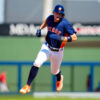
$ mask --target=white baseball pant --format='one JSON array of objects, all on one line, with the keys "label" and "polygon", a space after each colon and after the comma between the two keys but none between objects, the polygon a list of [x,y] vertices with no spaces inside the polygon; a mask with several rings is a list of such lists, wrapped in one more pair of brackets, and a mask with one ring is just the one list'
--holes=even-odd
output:
[{"label": "white baseball pant", "polygon": [[9,91],[7,85],[4,83],[0,82],[0,86],[1,92],[8,92]]},{"label": "white baseball pant", "polygon": [[41,67],[44,62],[45,62],[49,59],[50,59],[51,65],[51,73],[55,75],[58,73],[59,73],[61,64],[63,58],[63,54],[64,48],[58,51],[59,52],[54,51],[51,51],[47,44],[44,42],[42,45],[42,46],[35,60],[34,65],[34,66]]}]

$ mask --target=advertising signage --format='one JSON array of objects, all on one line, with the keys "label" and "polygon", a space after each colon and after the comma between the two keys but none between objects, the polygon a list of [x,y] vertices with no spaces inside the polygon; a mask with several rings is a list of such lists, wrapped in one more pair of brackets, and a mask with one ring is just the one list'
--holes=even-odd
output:
[{"label": "advertising signage", "polygon": [[[1,24],[0,27],[0,35],[5,36],[9,35],[12,36],[31,36],[31,35],[35,36],[36,31],[40,26],[41,25],[29,24],[18,23],[14,24],[13,23],[11,24]],[[82,36],[87,35],[100,35],[100,25],[93,24],[87,25],[82,24],[78,23],[74,24],[73,25],[74,29],[77,31],[77,35],[84,35]],[[42,35],[46,35],[47,31],[46,27],[45,29],[42,30]]]}]

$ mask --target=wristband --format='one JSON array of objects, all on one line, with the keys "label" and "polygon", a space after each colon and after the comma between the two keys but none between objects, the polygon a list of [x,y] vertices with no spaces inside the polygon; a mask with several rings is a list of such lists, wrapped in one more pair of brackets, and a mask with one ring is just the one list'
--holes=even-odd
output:
[{"label": "wristband", "polygon": [[68,41],[68,42],[72,42],[72,37],[70,36],[67,37]]}]

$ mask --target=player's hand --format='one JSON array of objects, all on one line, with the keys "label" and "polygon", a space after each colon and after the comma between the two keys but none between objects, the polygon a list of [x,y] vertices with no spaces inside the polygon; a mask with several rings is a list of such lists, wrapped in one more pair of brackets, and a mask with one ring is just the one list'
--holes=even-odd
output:
[{"label": "player's hand", "polygon": [[65,43],[66,42],[68,41],[67,37],[62,37],[62,39]]},{"label": "player's hand", "polygon": [[38,29],[36,33],[37,38],[38,37],[41,37],[41,29]]}]

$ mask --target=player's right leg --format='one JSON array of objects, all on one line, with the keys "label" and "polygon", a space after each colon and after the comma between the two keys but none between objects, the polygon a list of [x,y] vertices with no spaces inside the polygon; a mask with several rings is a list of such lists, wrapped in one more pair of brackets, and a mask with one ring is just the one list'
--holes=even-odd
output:
[{"label": "player's right leg", "polygon": [[31,68],[28,79],[27,83],[20,91],[20,93],[24,94],[30,92],[30,89],[32,81],[34,80],[37,75],[39,69],[45,61],[47,61],[49,56],[49,52],[48,49],[45,44],[43,44],[41,49],[39,53],[38,54],[33,66]]},{"label": "player's right leg", "polygon": [[[59,93],[62,89],[63,87],[63,75],[61,75],[60,78],[60,80],[57,80],[56,85],[56,89]],[[58,72],[58,74],[59,74],[59,73]],[[56,76],[57,78],[57,75]]]},{"label": "player's right leg", "polygon": [[51,70],[52,74],[56,76],[57,81],[56,82],[56,89],[59,93],[62,89],[63,87],[63,75],[61,75],[61,73],[60,68],[63,56],[63,49],[62,51],[56,52],[54,53],[53,51],[53,55],[50,57],[51,65]]}]

